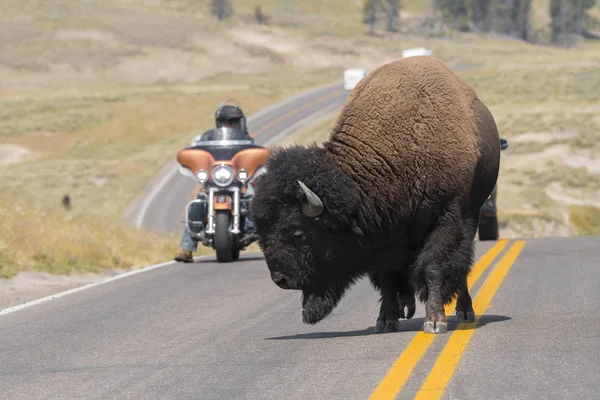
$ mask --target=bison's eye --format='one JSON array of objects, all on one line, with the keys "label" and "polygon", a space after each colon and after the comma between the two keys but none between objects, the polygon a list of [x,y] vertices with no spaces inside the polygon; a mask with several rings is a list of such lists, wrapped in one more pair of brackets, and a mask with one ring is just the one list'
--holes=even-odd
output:
[{"label": "bison's eye", "polygon": [[296,238],[302,238],[304,234],[304,232],[300,230],[293,232],[293,237]]}]

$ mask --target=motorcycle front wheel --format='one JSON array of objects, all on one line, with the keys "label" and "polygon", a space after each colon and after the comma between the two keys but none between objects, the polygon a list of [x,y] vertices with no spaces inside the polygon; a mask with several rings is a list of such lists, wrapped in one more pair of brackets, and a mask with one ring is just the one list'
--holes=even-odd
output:
[{"label": "motorcycle front wheel", "polygon": [[231,214],[227,211],[220,211],[216,213],[215,220],[215,229],[214,240],[217,259],[218,262],[229,262],[237,260],[239,257],[239,250],[236,245],[234,236],[230,231],[229,227],[230,227]]}]

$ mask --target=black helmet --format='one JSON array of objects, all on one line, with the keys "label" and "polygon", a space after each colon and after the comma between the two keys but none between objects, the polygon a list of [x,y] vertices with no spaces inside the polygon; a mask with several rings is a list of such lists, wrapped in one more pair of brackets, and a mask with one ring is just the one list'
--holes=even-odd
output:
[{"label": "black helmet", "polygon": [[[234,122],[235,127],[247,133],[246,118],[243,112],[236,101],[232,99],[228,99],[221,103],[215,113],[215,124],[217,128],[225,126],[226,122]],[[224,104],[229,101],[232,101],[236,103],[236,105],[232,105]]]}]

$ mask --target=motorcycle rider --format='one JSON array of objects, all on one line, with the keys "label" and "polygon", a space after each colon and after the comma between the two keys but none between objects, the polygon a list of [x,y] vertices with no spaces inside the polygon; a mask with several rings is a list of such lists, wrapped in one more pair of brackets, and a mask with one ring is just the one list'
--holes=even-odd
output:
[{"label": "motorcycle rider", "polygon": [[[245,133],[247,139],[252,139],[248,134],[246,122],[246,118],[240,107],[231,105],[225,105],[221,104],[215,112],[215,124],[217,129],[224,127],[235,128],[240,130]],[[181,250],[175,255],[174,260],[180,262],[189,263],[193,262],[193,253],[197,251],[198,240],[191,237],[187,229],[184,228],[180,244]],[[201,140],[207,140],[215,130],[211,130],[200,136],[195,137],[189,147],[194,147],[195,143]],[[248,185],[247,191],[242,197],[251,197],[254,193],[252,185]],[[197,199],[202,198],[208,199],[205,193],[199,192],[196,197]]]}]

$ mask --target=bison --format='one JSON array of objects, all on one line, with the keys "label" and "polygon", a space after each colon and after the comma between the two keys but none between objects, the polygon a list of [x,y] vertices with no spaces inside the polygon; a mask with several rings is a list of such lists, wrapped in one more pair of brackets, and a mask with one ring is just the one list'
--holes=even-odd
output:
[{"label": "bison", "polygon": [[471,87],[444,63],[432,57],[418,56],[391,62],[376,69],[361,81],[350,94],[327,140],[320,147],[315,144],[274,149],[264,174],[257,180],[250,211],[256,227],[259,244],[274,283],[283,289],[302,290],[302,315],[304,323],[315,324],[330,314],[352,284],[367,274],[382,296],[380,310],[374,332],[390,332],[399,330],[399,318],[411,319],[415,312],[415,297],[426,306],[426,315],[422,329],[427,333],[447,333],[447,319],[443,307],[457,297],[456,316],[458,321],[474,321],[475,317],[467,282],[474,256],[474,239],[482,206],[494,188],[499,174],[500,152],[499,134],[493,116]]}]

